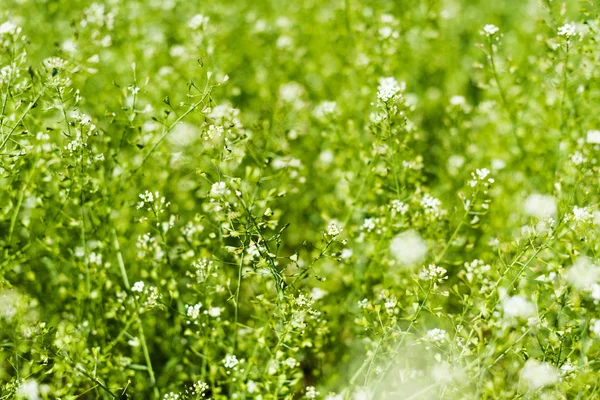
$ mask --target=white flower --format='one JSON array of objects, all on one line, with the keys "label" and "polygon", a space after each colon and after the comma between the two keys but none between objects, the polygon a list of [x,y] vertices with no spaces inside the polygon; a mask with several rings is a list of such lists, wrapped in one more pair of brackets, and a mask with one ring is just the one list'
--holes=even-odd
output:
[{"label": "white flower", "polygon": [[435,329],[428,330],[426,334],[428,340],[434,343],[439,344],[443,343],[445,342],[447,337],[447,333],[445,330],[437,328],[433,328]]},{"label": "white flower", "polygon": [[135,282],[131,289],[131,291],[136,292],[140,292],[140,293],[144,291],[145,283],[142,281],[137,281],[139,282]]},{"label": "white flower", "polygon": [[592,286],[600,279],[600,268],[592,263],[592,261],[587,257],[581,256],[576,261],[566,272],[566,280],[576,289],[585,291],[592,290]]},{"label": "white flower", "polygon": [[484,34],[488,36],[492,36],[498,32],[499,30],[500,29],[496,26],[492,24],[486,24],[483,28],[483,30]]},{"label": "white flower", "polygon": [[341,232],[342,230],[342,226],[335,223],[337,222],[333,221],[328,225],[327,232],[327,234],[330,236],[334,237],[338,236]]},{"label": "white flower", "polygon": [[518,318],[527,319],[535,314],[535,306],[524,297],[520,295],[516,295],[504,299],[503,304],[503,308],[505,317],[510,318],[514,317]]},{"label": "white flower", "polygon": [[476,169],[476,172],[475,172],[477,176],[480,180],[483,180],[490,174],[490,170],[486,168],[481,168],[483,169]]},{"label": "white flower", "polygon": [[593,215],[588,211],[586,207],[580,207],[574,206],[573,211],[573,217],[574,221],[579,222],[584,222],[592,219]]},{"label": "white flower", "polygon": [[402,265],[408,266],[416,264],[422,261],[425,257],[427,253],[427,244],[415,230],[408,230],[396,235],[391,241],[389,249],[393,257]]},{"label": "white flower", "polygon": [[360,230],[365,230],[369,232],[372,232],[376,227],[376,225],[379,219],[377,218],[366,218],[360,228],[362,229]]},{"label": "white flower", "polygon": [[573,164],[578,165],[580,165],[587,161],[586,160],[586,159],[582,153],[578,151],[576,151],[568,157],[570,158],[570,159]]},{"label": "white flower", "polygon": [[196,303],[198,304],[192,305],[194,306],[186,305],[187,311],[187,316],[192,319],[198,319],[202,305],[201,303]]},{"label": "white flower", "polygon": [[536,389],[554,384],[559,380],[559,373],[557,369],[549,363],[543,362],[533,359],[529,359],[521,371],[520,376],[530,389]]},{"label": "white flower", "polygon": [[426,213],[431,214],[436,214],[439,210],[441,205],[441,201],[438,199],[428,194],[425,194],[422,198],[420,202],[423,207],[424,208]]},{"label": "white flower", "polygon": [[405,89],[405,82],[399,84],[395,78],[391,77],[385,77],[379,79],[379,84],[378,89],[377,96],[381,101],[386,102],[388,101]]},{"label": "white flower", "polygon": [[17,389],[16,392],[17,397],[22,398],[28,400],[40,400],[39,391],[39,387],[38,382],[32,379],[29,379],[22,382]]},{"label": "white flower", "polygon": [[225,368],[232,369],[236,367],[239,363],[239,362],[236,356],[234,355],[228,355],[224,358],[223,363],[225,367]]},{"label": "white flower", "polygon": [[306,389],[306,398],[309,399],[316,399],[319,394],[319,392],[317,392],[315,387],[313,386],[307,386]]},{"label": "white flower", "polygon": [[600,144],[600,130],[588,130],[586,139],[587,143],[594,144]]},{"label": "white flower", "polygon": [[221,182],[216,182],[211,186],[210,195],[212,197],[221,197],[227,194],[228,190],[225,182],[219,181]]},{"label": "white flower", "polygon": [[568,38],[572,36],[576,35],[577,31],[575,25],[567,23],[562,26],[558,28],[558,35],[560,36],[564,36]]},{"label": "white flower", "polygon": [[[394,212],[399,213],[402,215],[406,214],[407,211],[408,213],[409,208],[410,207],[403,202],[397,199],[395,199],[391,201],[391,203],[390,207]],[[423,203],[424,199],[422,199]]]},{"label": "white flower", "polygon": [[557,204],[556,200],[553,196],[534,193],[529,196],[525,201],[524,205],[523,210],[526,215],[541,219],[549,218],[555,216],[557,212]]}]

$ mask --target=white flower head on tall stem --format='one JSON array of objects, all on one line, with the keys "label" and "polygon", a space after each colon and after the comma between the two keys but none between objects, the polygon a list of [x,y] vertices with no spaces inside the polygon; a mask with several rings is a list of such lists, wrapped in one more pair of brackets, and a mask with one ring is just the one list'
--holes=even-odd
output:
[{"label": "white flower head on tall stem", "polygon": [[486,24],[483,28],[482,35],[484,35],[490,37],[495,35],[499,30],[500,29],[496,26],[492,24]]}]

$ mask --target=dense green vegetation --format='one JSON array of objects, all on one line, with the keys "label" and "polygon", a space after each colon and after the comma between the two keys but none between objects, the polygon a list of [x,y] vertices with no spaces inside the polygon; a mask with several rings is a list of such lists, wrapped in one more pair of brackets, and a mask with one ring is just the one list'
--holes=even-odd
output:
[{"label": "dense green vegetation", "polygon": [[600,208],[600,118],[600,19],[595,1],[357,1],[220,1],[143,0],[92,2],[80,0],[2,0],[0,10],[0,399],[355,399],[599,399],[600,312]]}]

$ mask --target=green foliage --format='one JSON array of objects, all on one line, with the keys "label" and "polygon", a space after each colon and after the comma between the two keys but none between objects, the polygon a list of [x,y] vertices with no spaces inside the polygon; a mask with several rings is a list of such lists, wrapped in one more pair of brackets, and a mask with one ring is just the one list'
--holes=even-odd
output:
[{"label": "green foliage", "polygon": [[597,398],[600,348],[599,179],[600,123],[595,113],[600,101],[600,10],[594,1],[344,1],[331,2],[130,0],[93,3],[81,0],[4,0],[0,18],[0,399],[396,399]]}]

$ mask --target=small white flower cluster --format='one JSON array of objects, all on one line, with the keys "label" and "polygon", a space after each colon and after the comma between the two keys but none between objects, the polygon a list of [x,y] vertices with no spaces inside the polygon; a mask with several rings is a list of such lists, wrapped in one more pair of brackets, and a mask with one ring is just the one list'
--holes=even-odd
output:
[{"label": "small white flower cluster", "polygon": [[139,194],[140,200],[137,205],[137,209],[139,210],[145,207],[147,211],[151,211],[157,214],[163,213],[166,208],[170,206],[170,202],[167,202],[165,197],[161,197],[157,191],[153,193],[147,190],[143,193]]},{"label": "small white flower cluster", "polygon": [[406,86],[404,82],[400,83],[393,77],[384,77],[379,79],[379,84],[377,94],[379,100],[385,103],[401,95],[401,92],[405,90]]},{"label": "small white flower cluster", "polygon": [[480,33],[483,35],[490,37],[494,36],[499,30],[500,29],[496,26],[492,24],[486,24],[483,28],[482,32]]},{"label": "small white flower cluster", "polygon": [[222,181],[218,181],[218,182],[213,183],[210,190],[210,196],[213,198],[220,198],[227,195],[232,192],[228,189],[228,188],[226,183]]},{"label": "small white flower cluster", "polygon": [[188,271],[187,275],[195,279],[196,283],[200,284],[206,281],[210,277],[217,277],[217,273],[215,271],[215,265],[212,260],[208,259],[199,259],[191,263],[194,271]]},{"label": "small white flower cluster", "polygon": [[[582,207],[574,206],[571,218],[576,223],[582,223],[591,221],[594,217],[592,213],[588,211],[588,207]],[[568,219],[569,215],[565,217]]]},{"label": "small white flower cluster", "polygon": [[240,362],[235,355],[227,355],[223,360],[223,364],[225,368],[230,369],[236,369]]},{"label": "small white flower cluster", "polygon": [[567,23],[562,26],[558,28],[558,34],[559,36],[563,36],[567,38],[569,38],[576,35],[577,34],[577,30],[575,25],[573,24]]},{"label": "small white flower cluster", "polygon": [[433,328],[435,329],[428,330],[425,338],[430,342],[437,345],[443,344],[447,339],[447,333],[445,330],[437,328]]},{"label": "small white flower cluster", "polygon": [[201,224],[197,222],[193,221],[188,221],[188,223],[184,226],[181,229],[182,234],[190,240],[192,239],[195,234],[199,233],[204,231],[204,226]]},{"label": "small white flower cluster", "polygon": [[209,390],[209,386],[206,382],[202,381],[198,381],[193,384],[191,388],[186,391],[188,394],[193,395],[199,396],[201,398],[203,397],[205,393]]},{"label": "small white flower cluster", "polygon": [[306,398],[309,399],[316,399],[319,394],[319,393],[314,386],[307,386],[306,389]]},{"label": "small white flower cluster", "polygon": [[223,126],[219,125],[210,124],[207,128],[204,135],[203,136],[204,140],[207,141],[221,138],[225,135],[225,130]]},{"label": "small white flower cluster", "polygon": [[424,210],[426,215],[438,217],[444,214],[444,210],[441,207],[441,201],[434,197],[429,194],[424,194],[420,201],[420,203]]},{"label": "small white flower cluster", "polygon": [[575,166],[579,166],[587,162],[587,158],[584,155],[584,154],[579,151],[576,151],[569,155],[570,162],[571,161]]},{"label": "small white flower cluster", "polygon": [[335,238],[340,235],[343,230],[343,227],[335,221],[331,221],[333,222],[330,222],[327,228],[327,232],[326,233],[333,238]]},{"label": "small white flower cluster", "polygon": [[396,297],[384,291],[384,292],[380,293],[380,297],[383,301],[386,313],[391,315],[393,314],[397,314],[399,311],[398,305],[398,301]]},{"label": "small white flower cluster", "polygon": [[[373,232],[380,224],[381,223],[380,218],[366,218],[360,228],[361,230],[369,232]],[[381,229],[377,229],[377,233],[381,233]]]},{"label": "small white flower cluster", "polygon": [[67,65],[67,61],[59,57],[50,57],[43,60],[42,63],[47,69],[54,69],[61,70],[65,69]]},{"label": "small white flower cluster", "polygon": [[474,187],[478,185],[478,184],[482,184],[487,187],[495,182],[494,178],[488,177],[491,173],[489,169],[485,168],[480,169],[476,169],[476,171],[471,173],[472,179],[468,182],[469,186]]},{"label": "small white flower cluster", "polygon": [[434,285],[441,283],[448,278],[446,269],[442,267],[438,266],[434,264],[430,264],[430,265],[420,271],[418,275],[419,279],[426,281],[430,281],[434,282]]},{"label": "small white flower cluster", "polygon": [[391,201],[390,208],[391,209],[393,213],[397,213],[401,215],[405,215],[408,211],[409,210],[409,206],[403,202],[397,199],[395,199]]},{"label": "small white flower cluster", "polygon": [[149,255],[155,260],[161,260],[165,254],[159,242],[149,233],[145,233],[138,236],[136,243],[136,247],[138,250],[137,254],[139,258],[143,258]]},{"label": "small white flower cluster", "polygon": [[[243,125],[240,120],[240,110],[231,106],[230,104],[224,103],[213,107],[206,111],[206,116],[212,121],[227,129],[228,133],[232,132],[232,129],[243,131]],[[223,79],[228,80],[227,76]]]},{"label": "small white flower cluster", "polygon": [[158,306],[158,303],[161,297],[160,294],[155,286],[146,286],[143,281],[138,281],[131,287],[131,291],[135,293],[136,300],[144,297],[144,301],[142,307],[148,308],[152,308]]},{"label": "small white flower cluster", "polygon": [[74,156],[80,161],[84,160],[82,154],[80,154],[83,149],[87,147],[87,143],[84,141],[79,137],[77,137],[69,142],[65,147],[65,150],[69,152],[70,156]]},{"label": "small white flower cluster", "polygon": [[[192,320],[196,320],[199,318],[202,305],[202,303],[198,303],[194,305],[186,305],[186,315]],[[192,322],[188,321],[188,324]]]},{"label": "small white flower cluster", "polygon": [[459,272],[458,276],[463,279],[470,283],[477,281],[481,286],[480,290],[485,293],[491,291],[493,288],[493,283],[488,276],[492,268],[490,265],[479,259],[472,260],[474,261],[464,263],[464,269]]}]

